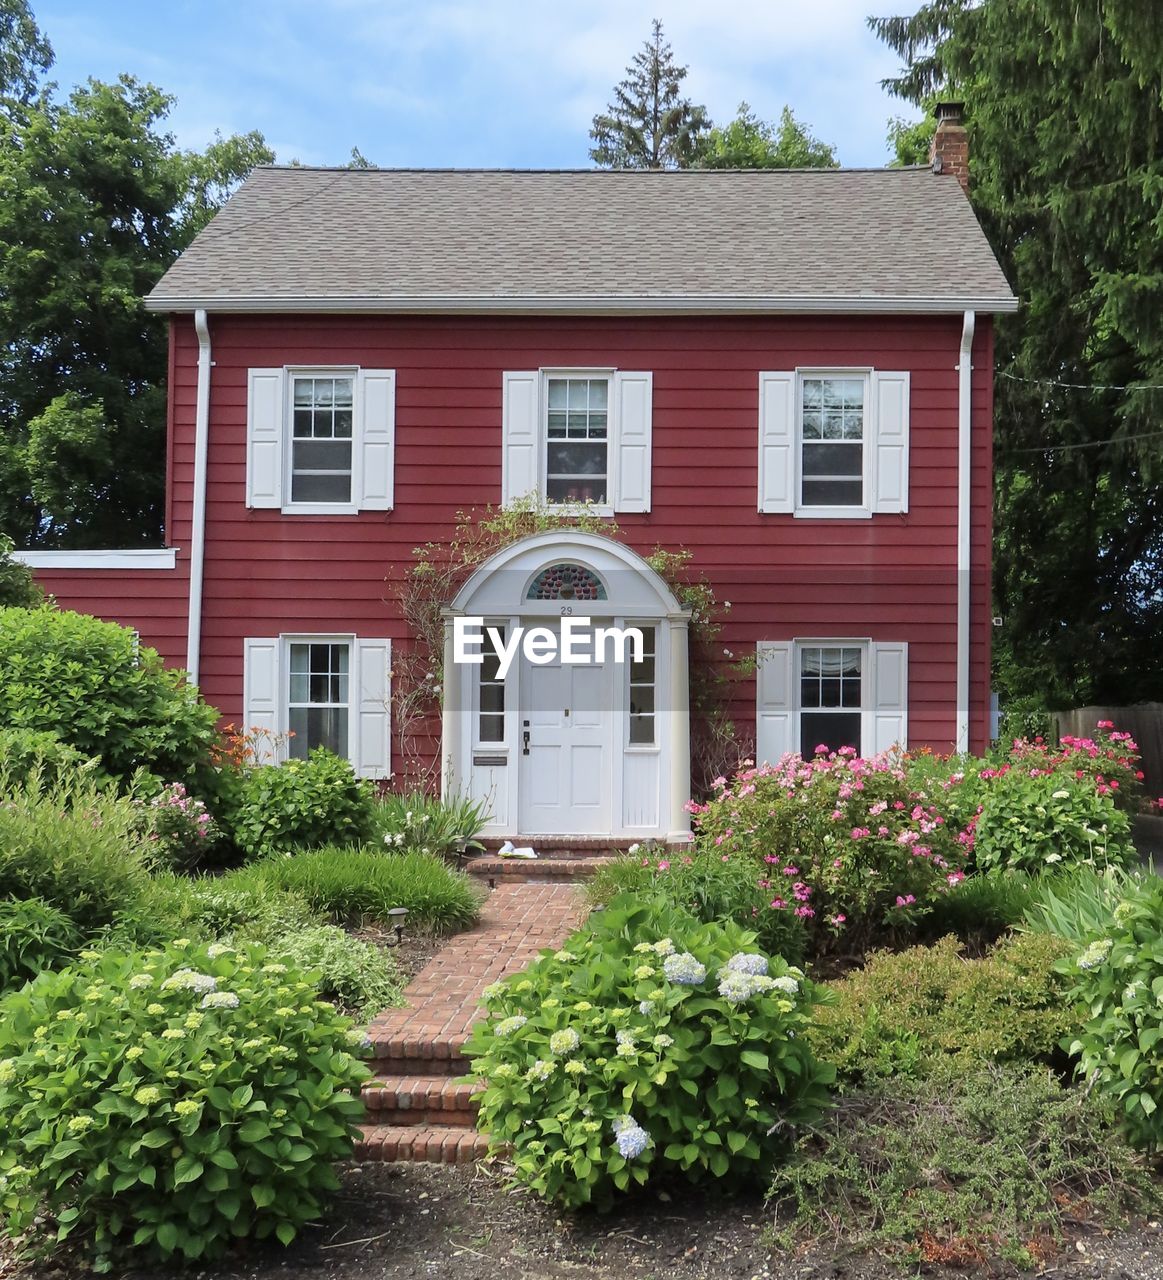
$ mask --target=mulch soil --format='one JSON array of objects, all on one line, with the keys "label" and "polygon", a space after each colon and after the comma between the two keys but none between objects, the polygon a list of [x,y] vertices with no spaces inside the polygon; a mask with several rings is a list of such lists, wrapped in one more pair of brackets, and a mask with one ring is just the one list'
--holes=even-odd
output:
[{"label": "mulch soil", "polygon": [[[1018,1276],[1008,1264],[972,1269],[912,1265],[877,1256],[844,1257],[819,1249],[801,1254],[774,1254],[763,1239],[771,1215],[759,1197],[719,1198],[705,1189],[675,1188],[672,1196],[649,1195],[624,1203],[610,1215],[559,1213],[525,1192],[509,1189],[502,1171],[486,1166],[366,1165],[345,1168],[342,1189],[325,1221],[307,1229],[291,1248],[259,1246],[218,1264],[178,1270],[154,1268],[125,1273],[125,1280],[597,1280],[886,1280],[922,1276],[938,1280]],[[1112,1235],[1090,1234],[1068,1243],[1033,1274],[1063,1280],[1159,1280],[1163,1275],[1163,1227],[1151,1222],[1134,1231]],[[0,1245],[1,1280],[76,1280],[79,1271],[63,1263],[29,1270],[6,1262]]]}]

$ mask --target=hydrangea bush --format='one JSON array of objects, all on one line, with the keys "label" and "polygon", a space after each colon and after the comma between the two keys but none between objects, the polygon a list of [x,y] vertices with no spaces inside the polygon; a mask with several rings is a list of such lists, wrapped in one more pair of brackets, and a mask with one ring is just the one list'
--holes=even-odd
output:
[{"label": "hydrangea bush", "polygon": [[1087,1018],[1081,1034],[1069,1045],[1070,1053],[1079,1055],[1078,1072],[1097,1092],[1113,1101],[1132,1142],[1155,1153],[1163,1146],[1163,879],[1149,875],[1115,907],[1109,930],[1058,967],[1076,980],[1071,995],[1082,1004]]},{"label": "hydrangea bush", "polygon": [[797,1125],[815,1118],[826,1104],[832,1070],[814,1060],[805,1036],[818,990],[799,970],[756,951],[754,934],[734,924],[703,923],[663,902],[626,897],[616,899],[555,953],[546,952],[526,970],[486,990],[487,1019],[477,1025],[465,1050],[482,1084],[480,1125],[498,1148],[511,1147],[517,1176],[541,1195],[567,1206],[610,1203],[615,1194],[665,1173],[738,1180],[764,1178]]},{"label": "hydrangea bush", "polygon": [[940,807],[941,790],[911,783],[904,761],[891,753],[864,759],[845,749],[808,760],[790,753],[777,764],[745,769],[732,780],[716,779],[716,794],[706,805],[691,804],[697,836],[704,850],[718,852],[721,857],[744,857],[765,868],[770,910],[789,913],[804,923],[816,952],[828,949],[829,935],[844,934],[846,947],[863,947],[880,935],[917,922],[936,898],[963,879],[971,835],[950,825]]},{"label": "hydrangea bush", "polygon": [[338,1186],[332,1164],[350,1156],[362,1106],[357,1093],[368,1072],[356,1055],[362,1038],[331,1006],[316,999],[308,982],[257,946],[195,945],[182,939],[157,952],[84,954],[76,967],[45,974],[0,1004],[0,1219],[13,1236],[31,1231],[80,1244],[100,1270],[131,1250],[146,1260],[217,1257],[234,1239],[276,1237],[285,1244],[321,1212],[323,1197]]}]

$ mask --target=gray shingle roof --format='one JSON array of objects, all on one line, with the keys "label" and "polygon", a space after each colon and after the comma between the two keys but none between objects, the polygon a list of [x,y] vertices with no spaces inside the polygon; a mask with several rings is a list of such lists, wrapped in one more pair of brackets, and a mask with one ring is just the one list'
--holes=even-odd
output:
[{"label": "gray shingle roof", "polygon": [[903,311],[1012,310],[1017,304],[958,181],[923,168],[864,170],[621,172],[587,171],[350,170],[266,167],[257,169],[157,284],[147,303],[154,310],[329,311],[734,311]]}]

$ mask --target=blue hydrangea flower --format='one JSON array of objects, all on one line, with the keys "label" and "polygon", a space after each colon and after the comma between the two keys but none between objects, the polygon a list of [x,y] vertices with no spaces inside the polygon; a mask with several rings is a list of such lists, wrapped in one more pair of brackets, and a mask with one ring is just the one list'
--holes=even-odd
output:
[{"label": "blue hydrangea flower", "polygon": [[718,986],[718,994],[730,1004],[740,1004],[750,999],[754,991],[749,974],[726,972],[721,977]]},{"label": "blue hydrangea flower", "polygon": [[615,1136],[615,1142],[619,1152],[625,1159],[633,1159],[640,1155],[650,1143],[650,1137],[647,1131],[639,1125],[629,1116],[619,1116],[612,1125]]},{"label": "blue hydrangea flower", "polygon": [[730,958],[725,967],[728,971],[751,975],[766,975],[768,971],[768,961],[766,957],[760,954],[739,952]]},{"label": "blue hydrangea flower", "polygon": [[706,968],[691,953],[678,953],[666,957],[663,963],[664,976],[673,983],[693,986],[701,984],[706,978]]}]

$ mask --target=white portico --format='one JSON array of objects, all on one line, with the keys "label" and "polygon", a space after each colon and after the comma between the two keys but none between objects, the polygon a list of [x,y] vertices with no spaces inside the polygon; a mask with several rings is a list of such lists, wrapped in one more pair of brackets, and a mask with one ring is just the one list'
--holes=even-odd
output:
[{"label": "white portico", "polygon": [[[611,538],[568,530],[535,535],[503,549],[475,571],[445,614],[442,775],[445,794],[466,794],[485,803],[492,816],[484,831],[488,835],[594,837],[680,841],[689,839],[690,752],[688,650],[688,614],[661,578],[640,556]],[[458,618],[479,619],[510,647],[519,629],[546,628],[558,642],[564,618],[578,634],[578,618],[589,618],[594,628],[637,629],[643,639],[638,659],[615,643],[579,648],[588,661],[567,662],[559,645],[546,644],[549,654],[531,655],[519,647],[507,670],[489,640],[476,648],[480,662],[457,662],[453,631]]]}]

